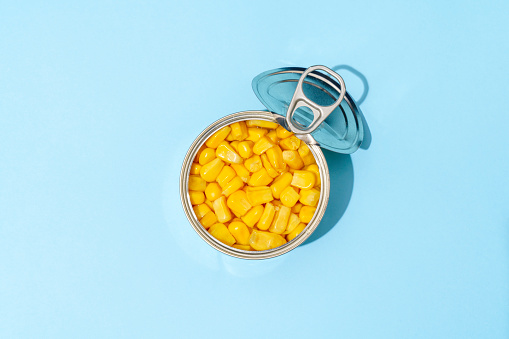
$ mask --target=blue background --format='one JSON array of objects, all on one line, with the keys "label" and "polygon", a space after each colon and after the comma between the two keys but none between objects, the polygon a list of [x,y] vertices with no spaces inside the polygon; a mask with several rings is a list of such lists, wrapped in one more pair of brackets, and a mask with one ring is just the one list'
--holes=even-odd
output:
[{"label": "blue background", "polygon": [[[227,2],[88,1],[68,3],[4,1],[0,6],[0,338],[57,337],[166,337],[213,338],[236,337],[454,338],[509,338],[509,119],[508,108],[509,2],[498,1],[401,1]],[[364,74],[370,88],[362,107],[373,138],[370,147],[347,157],[327,153],[334,189],[325,219],[310,241],[280,258],[257,262],[239,260],[217,253],[194,233],[181,208],[178,189],[180,167],[189,145],[203,129],[218,118],[237,111],[264,108],[252,92],[251,79],[263,71],[286,66],[309,66],[315,64],[350,66]],[[351,94],[358,99],[366,89],[355,74],[339,67]]]}]

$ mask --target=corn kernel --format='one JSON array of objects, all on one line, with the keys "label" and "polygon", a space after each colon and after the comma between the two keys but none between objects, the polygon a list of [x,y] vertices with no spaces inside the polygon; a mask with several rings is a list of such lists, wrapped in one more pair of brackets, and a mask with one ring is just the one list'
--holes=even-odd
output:
[{"label": "corn kernel", "polygon": [[290,208],[285,206],[281,206],[278,211],[277,210],[273,221],[268,231],[279,234],[283,233],[286,229],[289,219],[291,213],[291,209]]},{"label": "corn kernel", "polygon": [[289,186],[288,186],[281,192],[280,199],[283,205],[291,208],[292,207],[296,204],[300,197],[299,193],[297,193],[293,187]]},{"label": "corn kernel", "polygon": [[273,198],[272,193],[270,188],[266,186],[258,186],[254,187],[248,187],[246,190],[247,197],[251,205],[254,206],[269,202],[273,200]]},{"label": "corn kernel", "polygon": [[228,229],[233,236],[236,240],[237,243],[243,245],[248,245],[248,241],[250,236],[250,232],[248,228],[243,222],[239,221],[234,221],[229,224]]},{"label": "corn kernel", "polygon": [[246,192],[242,190],[238,190],[230,195],[227,200],[227,205],[234,214],[238,217],[245,215],[251,208],[252,207],[247,198]]},{"label": "corn kernel", "polygon": [[279,210],[279,207],[284,206],[281,202],[280,200],[275,200],[272,202],[275,207],[276,211]]},{"label": "corn kernel", "polygon": [[247,183],[249,181],[250,177],[250,173],[247,169],[243,164],[231,164],[232,168],[234,169],[236,173],[241,179],[244,183]]},{"label": "corn kernel", "polygon": [[239,249],[247,251],[251,251],[253,249],[248,245],[242,245],[234,244],[233,247]]},{"label": "corn kernel", "polygon": [[290,241],[292,240],[305,229],[306,225],[307,224],[301,223],[298,226],[290,232],[286,237],[288,241]]},{"label": "corn kernel", "polygon": [[193,163],[191,166],[190,173],[192,175],[198,175],[200,171],[201,165],[197,163]]},{"label": "corn kernel", "polygon": [[305,143],[301,143],[298,150],[299,154],[301,157],[303,161],[306,166],[311,164],[315,163],[315,161],[314,157],[309,148]]},{"label": "corn kernel", "polygon": [[203,192],[201,191],[189,191],[189,195],[190,199],[192,205],[196,205],[201,204],[205,202],[205,196]]},{"label": "corn kernel", "polygon": [[214,201],[220,197],[222,193],[222,190],[219,184],[215,182],[208,184],[205,190],[205,194],[208,200],[213,201]]},{"label": "corn kernel", "polygon": [[299,200],[303,205],[312,206],[317,206],[318,200],[319,202],[320,192],[319,190],[312,188],[314,189],[307,190],[303,190],[301,191],[301,195]]},{"label": "corn kernel", "polygon": [[278,126],[276,130],[277,136],[280,139],[284,139],[289,137],[295,134],[287,130],[283,127],[282,126]]},{"label": "corn kernel", "polygon": [[199,158],[199,164],[203,166],[204,165],[210,162],[214,159],[216,158],[215,150],[211,148],[206,148],[200,153]]},{"label": "corn kernel", "polygon": [[232,141],[231,140],[230,145],[238,154],[238,146],[240,142],[238,141]]},{"label": "corn kernel", "polygon": [[228,229],[224,224],[220,223],[216,223],[209,228],[208,232],[214,237],[225,244],[229,246],[232,246],[236,241],[232,234],[230,233]]},{"label": "corn kernel", "polygon": [[199,156],[200,156],[202,151],[206,148],[207,148],[205,144],[202,144],[198,150],[193,161],[194,163],[198,163],[199,161]]},{"label": "corn kernel", "polygon": [[230,132],[227,137],[222,141],[226,141],[231,142],[235,141],[234,138]]},{"label": "corn kernel", "polygon": [[244,184],[241,178],[237,176],[233,179],[229,181],[227,185],[223,188],[222,194],[227,197],[236,191],[240,189],[244,186]]},{"label": "corn kernel", "polygon": [[202,219],[208,212],[211,212],[211,209],[205,204],[201,204],[193,207],[193,209],[198,220]]},{"label": "corn kernel", "polygon": [[232,215],[227,205],[226,198],[223,196],[214,201],[213,204],[214,211],[218,220],[218,222],[222,223],[227,222],[232,219]]},{"label": "corn kernel", "polygon": [[247,226],[252,228],[260,219],[264,211],[264,207],[261,205],[259,205],[252,208],[241,218],[242,220]]},{"label": "corn kernel", "polygon": [[303,171],[297,170],[294,173],[291,185],[302,189],[310,189],[314,187],[316,179],[314,173],[308,171],[302,170]]},{"label": "corn kernel", "polygon": [[299,213],[299,217],[303,223],[309,223],[311,220],[316,210],[316,207],[308,206],[303,206],[300,211]]},{"label": "corn kernel", "polygon": [[278,175],[279,177],[279,172],[278,172],[274,169],[270,163],[266,154],[262,154],[261,157],[263,167],[267,170],[268,174],[273,178],[276,178]]},{"label": "corn kernel", "polygon": [[207,147],[214,148],[214,149],[218,147],[220,143],[224,141],[229,134],[231,130],[231,127],[227,126],[225,126],[213,134],[205,143]]},{"label": "corn kernel", "polygon": [[242,163],[242,159],[240,156],[227,141],[222,141],[218,146],[216,150],[216,156],[226,162],[230,163],[234,163],[238,164]]},{"label": "corn kernel", "polygon": [[224,166],[220,173],[216,179],[216,180],[222,188],[224,188],[228,182],[234,178],[237,174],[233,168],[228,166]]},{"label": "corn kernel", "polygon": [[253,186],[266,186],[271,183],[273,179],[268,173],[266,169],[262,167],[258,172],[253,173],[249,181],[248,180],[248,185]]},{"label": "corn kernel", "polygon": [[292,174],[288,172],[283,172],[280,176],[276,178],[270,187],[270,188],[275,199],[279,199],[282,191],[291,184],[293,178]]},{"label": "corn kernel", "polygon": [[244,164],[245,166],[251,173],[256,172],[262,169],[263,165],[262,164],[261,159],[259,155],[255,155],[245,160]]},{"label": "corn kernel", "polygon": [[241,141],[248,137],[247,124],[243,121],[239,121],[241,122],[237,122],[230,125],[231,129],[230,135],[232,136],[233,140],[236,140]]},{"label": "corn kernel", "polygon": [[303,205],[302,203],[296,203],[292,208],[292,213],[298,214],[300,211]]},{"label": "corn kernel", "polygon": [[277,123],[263,120],[247,120],[246,123],[248,127],[258,127],[271,129],[275,129],[279,126]]},{"label": "corn kernel", "polygon": [[262,137],[254,144],[253,148],[253,152],[256,154],[260,155],[267,151],[267,150],[271,148],[275,145],[271,140],[266,137]]},{"label": "corn kernel", "polygon": [[283,170],[287,167],[284,161],[282,151],[280,147],[276,145],[266,151],[270,164],[277,170]]},{"label": "corn kernel", "polygon": [[200,175],[204,180],[208,182],[212,182],[215,181],[222,169],[224,165],[224,163],[221,159],[217,158],[215,158],[215,159],[208,163],[202,166],[200,170]]},{"label": "corn kernel", "polygon": [[201,176],[197,175],[190,175],[189,180],[189,190],[196,191],[205,191],[207,183],[206,182]]},{"label": "corn kernel", "polygon": [[268,133],[268,132],[266,129],[254,127],[249,127],[248,130],[248,137],[245,139],[247,140],[255,142]]},{"label": "corn kernel", "polygon": [[212,201],[211,201],[207,199],[206,198],[205,203],[212,211],[213,209],[213,205]]},{"label": "corn kernel", "polygon": [[311,164],[306,167],[305,170],[312,172],[315,174],[316,181],[315,183],[315,187],[321,185],[320,174],[318,166],[315,164]]},{"label": "corn kernel", "polygon": [[268,232],[253,230],[249,239],[249,243],[252,248],[258,251],[267,250],[275,248],[280,246],[286,243],[286,241],[283,237],[278,234],[275,234]]},{"label": "corn kernel", "polygon": [[238,146],[237,151],[242,158],[246,159],[252,156],[253,154],[253,147],[254,143],[251,141],[243,141],[238,144]]},{"label": "corn kernel", "polygon": [[301,169],[304,167],[304,163],[300,156],[298,152],[293,150],[285,150],[287,151],[283,151],[283,159],[290,168],[297,170]]},{"label": "corn kernel", "polygon": [[286,230],[285,229],[284,234],[288,234],[292,232],[301,222],[299,216],[293,213],[291,213],[290,216]]},{"label": "corn kernel", "polygon": [[275,215],[275,208],[273,204],[269,202],[270,203],[266,203],[265,207],[259,221],[257,225],[258,229],[263,230],[268,230],[270,226]]},{"label": "corn kernel", "polygon": [[278,144],[279,140],[279,137],[278,139],[277,134],[275,130],[271,130],[266,136],[275,144]]},{"label": "corn kernel", "polygon": [[202,226],[206,229],[207,229],[214,224],[217,223],[217,218],[214,212],[210,211],[202,217],[199,221]]},{"label": "corn kernel", "polygon": [[299,146],[300,146],[301,140],[299,139],[294,135],[280,141],[279,144],[280,147],[284,150],[298,150]]}]

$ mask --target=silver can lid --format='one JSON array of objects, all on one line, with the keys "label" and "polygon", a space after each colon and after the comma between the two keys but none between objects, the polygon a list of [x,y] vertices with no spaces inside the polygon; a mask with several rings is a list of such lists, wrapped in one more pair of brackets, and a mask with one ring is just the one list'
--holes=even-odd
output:
[{"label": "silver can lid", "polygon": [[360,110],[355,102],[347,92],[342,78],[336,73],[324,66],[313,66],[307,69],[296,67],[281,68],[264,72],[253,79],[252,86],[257,97],[268,109],[282,117],[278,122],[304,140],[316,144],[325,149],[340,153],[349,154],[355,152],[361,145],[364,134]]}]

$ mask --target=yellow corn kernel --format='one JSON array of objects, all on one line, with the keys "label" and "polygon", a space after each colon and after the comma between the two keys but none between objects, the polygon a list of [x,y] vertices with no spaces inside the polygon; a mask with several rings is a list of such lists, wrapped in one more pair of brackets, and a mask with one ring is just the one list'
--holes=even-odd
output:
[{"label": "yellow corn kernel", "polygon": [[225,139],[229,134],[231,130],[231,127],[227,126],[225,126],[213,134],[205,143],[207,147],[214,148],[214,149],[218,147],[220,143],[224,141]]},{"label": "yellow corn kernel", "polygon": [[208,212],[211,212],[211,209],[205,204],[201,204],[193,207],[193,209],[198,220],[202,219]]},{"label": "yellow corn kernel", "polygon": [[281,202],[280,200],[275,200],[272,202],[276,209],[276,211],[280,208],[278,207],[284,206]]},{"label": "yellow corn kernel", "polygon": [[283,237],[278,234],[275,234],[268,232],[253,230],[249,239],[249,243],[252,248],[258,251],[267,250],[275,248],[280,246],[286,243],[286,241]]},{"label": "yellow corn kernel", "polygon": [[298,150],[299,154],[301,157],[303,161],[306,166],[311,164],[315,163],[315,161],[314,157],[309,148],[306,144],[302,142]]},{"label": "yellow corn kernel", "polygon": [[273,179],[268,173],[266,169],[262,167],[263,168],[258,171],[254,173],[253,173],[249,181],[248,180],[248,185],[253,186],[266,186],[271,183]]},{"label": "yellow corn kernel", "polygon": [[316,182],[315,181],[315,186],[320,186],[321,184],[320,174],[318,166],[319,165],[313,164],[306,166],[305,170],[312,172],[315,174]]},{"label": "yellow corn kernel", "polygon": [[279,176],[279,172],[278,172],[274,169],[270,163],[266,154],[262,154],[261,157],[263,167],[267,170],[267,173],[273,178],[277,178],[275,177]]},{"label": "yellow corn kernel", "polygon": [[280,176],[276,178],[270,187],[270,188],[275,199],[279,199],[282,191],[287,187],[289,186],[292,181],[293,176],[292,175],[292,174],[288,172],[283,172]]},{"label": "yellow corn kernel", "polygon": [[251,208],[252,207],[249,202],[247,198],[246,192],[242,190],[237,190],[237,191],[233,193],[228,197],[227,201],[227,205],[234,214],[238,217],[240,217],[246,214]]},{"label": "yellow corn kernel", "polygon": [[256,154],[260,155],[267,151],[267,150],[271,148],[275,145],[271,140],[266,137],[262,137],[254,144],[253,148],[253,152]]},{"label": "yellow corn kernel", "polygon": [[239,221],[234,221],[229,224],[228,229],[232,235],[233,235],[236,240],[237,243],[243,245],[248,245],[248,241],[250,236],[250,233],[248,228],[243,222]]},{"label": "yellow corn kernel", "polygon": [[292,213],[298,214],[300,211],[303,205],[302,203],[296,203],[292,208]]},{"label": "yellow corn kernel", "polygon": [[311,206],[316,206],[319,200],[320,195],[320,191],[317,191],[319,190],[312,188],[314,189],[306,190],[302,190],[300,194],[301,194],[299,201],[304,205]]},{"label": "yellow corn kernel", "polygon": [[266,186],[258,186],[254,187],[248,187],[246,190],[247,197],[249,201],[252,206],[255,206],[272,201],[273,199],[272,193],[270,188]]},{"label": "yellow corn kernel", "polygon": [[213,205],[212,201],[211,201],[207,199],[206,198],[205,203],[212,211],[213,209]]},{"label": "yellow corn kernel", "polygon": [[253,154],[253,147],[254,143],[251,141],[243,141],[238,144],[238,146],[237,151],[242,158],[246,159],[252,156]]},{"label": "yellow corn kernel", "polygon": [[236,164],[242,163],[242,159],[240,156],[227,141],[222,141],[218,146],[216,150],[216,156],[226,162],[231,163],[238,163]]},{"label": "yellow corn kernel", "polygon": [[205,196],[203,192],[201,191],[189,191],[189,195],[190,199],[192,205],[196,205],[201,204],[205,202]]},{"label": "yellow corn kernel", "polygon": [[233,247],[239,249],[247,251],[251,251],[253,249],[248,245],[240,245],[234,244]]},{"label": "yellow corn kernel", "polygon": [[310,189],[314,187],[316,179],[314,173],[308,171],[302,170],[303,171],[297,170],[294,173],[291,185],[305,190],[306,189]]},{"label": "yellow corn kernel", "polygon": [[224,166],[220,173],[216,179],[216,180],[221,187],[224,188],[228,182],[234,178],[237,174],[233,168],[228,166]]},{"label": "yellow corn kernel", "polygon": [[252,228],[260,219],[264,211],[264,207],[261,205],[259,205],[252,208],[241,218],[242,220],[247,226]]},{"label": "yellow corn kernel", "polygon": [[294,135],[280,141],[279,144],[280,147],[284,150],[294,150],[294,151],[298,150],[299,146],[300,146],[301,140],[299,139]]},{"label": "yellow corn kernel", "polygon": [[291,208],[292,207],[298,202],[300,197],[299,193],[297,193],[293,187],[289,186],[288,186],[281,192],[280,199],[283,205]]},{"label": "yellow corn kernel", "polygon": [[201,167],[202,167],[201,165],[197,163],[193,163],[191,166],[190,173],[192,175],[198,175]]},{"label": "yellow corn kernel", "polygon": [[277,123],[263,120],[247,120],[246,123],[248,127],[258,127],[270,129],[275,129],[279,126]]},{"label": "yellow corn kernel", "polygon": [[266,137],[270,139],[274,144],[278,144],[279,140],[279,137],[278,139],[277,134],[275,130],[272,130],[268,133],[267,133]]},{"label": "yellow corn kernel", "polygon": [[262,214],[259,221],[257,225],[258,229],[263,230],[267,230],[270,226],[275,215],[275,208],[273,204],[269,202],[269,203],[266,204]]},{"label": "yellow corn kernel", "polygon": [[245,166],[251,173],[256,172],[263,168],[263,167],[260,156],[259,155],[255,155],[245,160],[244,164]]},{"label": "yellow corn kernel", "polygon": [[290,241],[292,240],[305,229],[306,225],[307,224],[301,223],[291,231],[286,237],[288,241]]},{"label": "yellow corn kernel", "polygon": [[291,212],[290,208],[285,206],[281,206],[276,212],[274,219],[269,229],[269,231],[275,233],[280,234],[284,232],[286,230]]},{"label": "yellow corn kernel", "polygon": [[247,169],[243,164],[231,164],[232,168],[235,170],[236,174],[240,177],[242,181],[246,183],[248,182],[250,177],[250,173]]},{"label": "yellow corn kernel", "polygon": [[225,140],[222,141],[225,141],[231,142],[235,141],[234,138],[230,132],[227,137],[226,136]]},{"label": "yellow corn kernel", "polygon": [[280,139],[284,139],[289,137],[295,134],[285,129],[284,127],[280,126],[276,129],[277,137]]},{"label": "yellow corn kernel", "polygon": [[198,150],[193,161],[194,163],[198,163],[199,161],[199,157],[202,151],[206,148],[207,148],[205,144],[202,144]]},{"label": "yellow corn kernel", "polygon": [[238,154],[238,146],[240,142],[238,141],[232,141],[231,143],[230,141],[230,145]]},{"label": "yellow corn kernel", "polygon": [[308,206],[303,206],[300,211],[299,213],[299,217],[303,223],[309,223],[311,220],[316,210],[316,207]]},{"label": "yellow corn kernel", "polygon": [[283,234],[288,234],[292,232],[301,222],[300,219],[297,214],[291,213],[289,219],[286,229]]},{"label": "yellow corn kernel", "polygon": [[214,237],[218,240],[229,246],[232,246],[236,241],[232,234],[230,233],[228,229],[224,224],[220,223],[216,223],[209,228],[208,232]]},{"label": "yellow corn kernel", "polygon": [[205,190],[205,194],[208,200],[210,201],[214,201],[220,197],[222,193],[222,190],[218,183],[214,182],[208,184]]},{"label": "yellow corn kernel", "polygon": [[207,229],[214,224],[217,223],[217,218],[214,212],[210,211],[201,218],[199,222],[205,229]]},{"label": "yellow corn kernel", "polygon": [[223,189],[222,194],[226,196],[227,197],[236,191],[240,189],[244,186],[244,183],[240,177],[237,176],[228,182]]},{"label": "yellow corn kernel", "polygon": [[217,158],[202,166],[200,170],[200,175],[204,180],[208,182],[212,182],[215,181],[222,169],[224,165],[224,163],[221,159]]},{"label": "yellow corn kernel", "polygon": [[297,170],[301,169],[304,167],[304,163],[300,156],[298,152],[293,150],[285,150],[287,151],[283,151],[283,159],[287,164],[290,168]]},{"label": "yellow corn kernel", "polygon": [[233,140],[241,141],[248,137],[248,133],[246,123],[243,121],[239,121],[241,122],[237,122],[230,125],[231,129],[231,130],[230,134]]},{"label": "yellow corn kernel", "polygon": [[227,205],[226,198],[223,196],[214,201],[213,204],[214,211],[219,222],[222,223],[227,222],[232,219],[232,215]]},{"label": "yellow corn kernel", "polygon": [[215,150],[211,148],[206,148],[200,153],[199,158],[199,164],[203,166],[204,165],[210,162],[214,159],[216,158]]},{"label": "yellow corn kernel", "polygon": [[207,183],[206,182],[201,176],[197,175],[190,175],[189,180],[189,190],[194,191],[205,191]]},{"label": "yellow corn kernel", "polygon": [[276,170],[280,171],[285,169],[286,165],[283,159],[283,155],[282,151],[280,147],[276,145],[276,146],[273,147],[267,150],[266,153],[268,157],[270,163]]},{"label": "yellow corn kernel", "polygon": [[245,139],[247,140],[255,142],[268,133],[268,132],[266,129],[254,127],[249,127],[248,130],[248,137]]}]

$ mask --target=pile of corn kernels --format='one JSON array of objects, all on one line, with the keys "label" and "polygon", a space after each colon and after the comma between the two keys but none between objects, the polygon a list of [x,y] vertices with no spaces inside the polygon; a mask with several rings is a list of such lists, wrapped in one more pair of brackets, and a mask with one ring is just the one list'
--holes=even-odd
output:
[{"label": "pile of corn kernels", "polygon": [[266,250],[278,247],[293,239],[303,231],[314,215],[320,196],[320,174],[313,155],[305,143],[277,123],[259,120],[249,120],[237,122],[222,128],[213,134],[198,151],[191,168],[189,182],[189,197],[196,216],[203,227],[214,237],[225,244],[243,250]]}]

